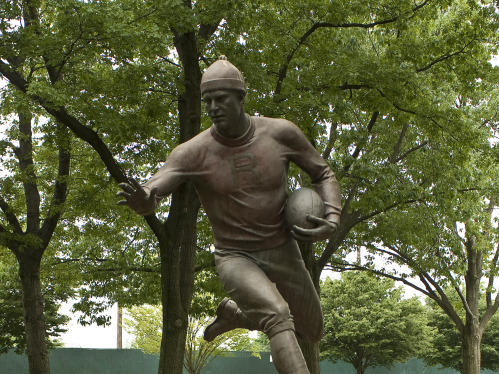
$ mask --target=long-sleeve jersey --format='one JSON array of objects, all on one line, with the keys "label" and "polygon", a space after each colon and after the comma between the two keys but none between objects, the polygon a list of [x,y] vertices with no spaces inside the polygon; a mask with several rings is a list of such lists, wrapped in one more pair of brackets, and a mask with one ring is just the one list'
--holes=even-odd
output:
[{"label": "long-sleeve jersey", "polygon": [[339,186],[331,170],[297,126],[286,120],[261,117],[251,117],[248,131],[241,137],[234,139],[224,137],[217,132],[214,126],[175,148],[159,171],[144,186],[150,188],[157,186],[157,197],[164,198],[173,192],[180,184],[188,179],[192,180],[212,227],[215,247],[219,248],[255,251],[275,248],[290,240],[290,234],[286,227],[284,213],[287,195],[286,191],[288,166],[290,161],[294,163],[310,176],[314,188],[322,198],[325,204],[325,217],[332,221],[336,221],[340,218],[332,213],[339,214],[341,202]]}]

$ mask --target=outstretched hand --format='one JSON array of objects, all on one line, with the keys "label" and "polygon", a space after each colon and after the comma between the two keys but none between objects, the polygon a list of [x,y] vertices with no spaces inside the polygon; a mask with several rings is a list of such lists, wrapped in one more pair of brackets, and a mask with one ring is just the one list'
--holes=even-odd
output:
[{"label": "outstretched hand", "polygon": [[146,189],[139,184],[136,180],[128,177],[129,183],[120,183],[119,186],[124,190],[117,193],[116,196],[125,198],[116,204],[119,205],[127,205],[139,215],[147,215],[153,213],[157,203],[156,196],[157,187],[155,186],[149,190],[146,186]]},{"label": "outstretched hand", "polygon": [[317,227],[311,229],[307,229],[294,225],[291,230],[291,234],[297,241],[304,242],[315,242],[325,240],[330,238],[334,235],[337,230],[338,226],[337,224],[315,216],[307,215],[307,220],[312,222],[317,223]]}]

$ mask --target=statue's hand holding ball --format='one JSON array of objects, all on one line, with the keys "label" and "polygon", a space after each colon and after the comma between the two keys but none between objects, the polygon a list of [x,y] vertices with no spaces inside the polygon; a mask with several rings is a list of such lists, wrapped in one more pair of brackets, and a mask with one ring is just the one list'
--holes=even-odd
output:
[{"label": "statue's hand holding ball", "polygon": [[338,225],[323,218],[325,211],[324,204],[320,196],[314,190],[307,188],[301,188],[292,192],[287,199],[285,215],[286,222],[291,231],[291,235],[298,241],[305,242],[315,242],[331,238],[335,233]]}]

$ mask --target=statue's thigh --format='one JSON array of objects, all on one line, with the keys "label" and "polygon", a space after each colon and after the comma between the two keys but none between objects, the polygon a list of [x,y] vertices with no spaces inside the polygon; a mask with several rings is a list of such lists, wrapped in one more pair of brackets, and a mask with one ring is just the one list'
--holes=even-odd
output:
[{"label": "statue's thigh", "polygon": [[306,269],[296,242],[292,241],[286,247],[277,249],[267,261],[269,262],[264,267],[271,281],[275,282],[279,292],[288,304],[294,323],[298,339],[312,343],[319,341],[323,334],[323,317],[319,298],[315,289],[309,273]]},{"label": "statue's thigh", "polygon": [[234,256],[226,256],[222,259],[216,256],[217,268],[221,282],[232,300],[236,302],[240,310],[249,318],[256,323],[262,331],[266,333],[274,329],[275,330],[277,325],[285,324],[276,330],[293,328],[292,319],[288,305],[278,290],[275,284],[268,277],[255,261],[245,257],[236,255]]}]

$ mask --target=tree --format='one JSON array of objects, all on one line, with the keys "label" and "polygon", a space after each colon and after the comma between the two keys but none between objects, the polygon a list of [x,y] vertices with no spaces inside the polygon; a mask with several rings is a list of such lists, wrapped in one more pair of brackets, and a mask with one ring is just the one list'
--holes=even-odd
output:
[{"label": "tree", "polygon": [[326,279],[321,288],[323,308],[325,317],[325,334],[321,344],[321,356],[335,363],[339,360],[353,364],[358,374],[363,374],[367,368],[379,366],[389,368],[396,362],[404,362],[411,358],[415,357],[426,348],[429,331],[424,307],[417,298],[407,299],[402,299],[403,293],[402,287],[395,287],[395,282],[388,279],[379,279],[364,272],[349,272],[341,274],[341,280]]},{"label": "tree", "polygon": [[[478,114],[459,104],[470,98],[483,105],[497,79],[488,61],[495,52],[497,17],[493,2],[441,1],[364,3],[360,2],[312,2],[291,4],[269,3],[261,7],[253,2],[247,13],[240,13],[240,17],[257,17],[258,21],[249,22],[250,27],[233,28],[229,19],[228,27],[221,30],[222,39],[230,41],[227,47],[218,46],[246,75],[251,92],[246,107],[265,116],[283,116],[298,124],[330,163],[340,182],[345,200],[338,234],[324,245],[301,246],[304,259],[318,290],[321,272],[333,257],[370,242],[370,238],[359,237],[354,232],[367,230],[376,222],[376,218],[393,209],[405,209],[428,197],[424,193],[431,189],[431,181],[440,179],[440,167],[445,168],[438,149],[443,144],[466,155],[488,138]],[[318,373],[317,347],[305,347],[311,373]],[[292,169],[291,187],[307,185],[307,179]],[[234,53],[230,49],[237,38],[244,39]],[[267,73],[262,75],[251,73],[260,65]],[[469,121],[471,115],[477,122]]]},{"label": "tree", "polygon": [[[0,208],[3,212],[0,228],[0,246],[8,248],[16,258],[19,266],[19,275],[22,291],[22,304],[28,360],[31,373],[45,373],[50,370],[47,356],[46,327],[43,310],[44,300],[40,272],[42,258],[47,249],[61,215],[68,193],[68,178],[70,170],[70,142],[66,129],[51,121],[41,127],[52,127],[47,136],[37,139],[33,137],[33,127],[36,123],[34,114],[26,103],[17,103],[13,111],[16,115],[12,122],[9,136],[3,138],[1,144],[3,151],[1,160],[7,174],[1,181]],[[36,159],[49,150],[55,152],[42,164]]]},{"label": "tree", "polygon": [[[206,366],[217,356],[226,357],[231,355],[231,351],[241,350],[241,348],[249,348],[253,351],[253,355],[259,356],[255,350],[256,346],[252,345],[248,332],[241,329],[233,330],[216,338],[211,342],[205,341],[202,336],[204,330],[210,321],[210,317],[202,316],[198,318],[189,317],[189,324],[184,357],[184,367],[189,374],[200,374],[202,368]],[[161,325],[162,312],[160,307],[148,306],[135,307],[126,312],[133,318],[125,320],[126,329],[136,337],[131,346],[140,349],[150,354],[159,354],[162,330]]]},{"label": "tree", "polygon": [[[499,307],[499,295],[494,287],[498,262],[497,228],[493,227],[495,219],[493,213],[495,205],[497,170],[493,155],[496,151],[493,146],[487,145],[466,158],[455,150],[451,152],[441,147],[439,153],[449,155],[441,169],[442,179],[433,181],[431,195],[410,209],[395,210],[380,217],[365,235],[364,240],[369,237],[372,243],[367,246],[371,251],[385,254],[387,263],[401,265],[402,269],[381,268],[368,263],[364,268],[402,282],[422,293],[436,303],[451,320],[459,333],[462,349],[463,373],[470,374],[479,373],[481,364],[481,342],[488,325]],[[361,267],[347,264],[346,268],[361,269]],[[480,309],[480,299],[485,300],[485,305]]]},{"label": "tree", "polygon": [[[459,332],[455,325],[446,313],[432,300],[428,299],[426,303],[429,325],[434,330],[429,341],[431,349],[424,353],[422,357],[427,366],[435,366],[439,365],[445,368],[450,368],[461,373],[464,372],[462,352],[462,340]],[[480,348],[481,352],[481,369],[485,369],[493,371],[499,369],[499,353],[497,350],[497,342],[499,338],[499,319],[496,314],[491,320],[483,335]],[[459,315],[463,318],[465,313],[464,309],[459,306],[460,303],[455,294],[446,292],[453,297],[452,303],[457,306]],[[480,306],[481,313],[483,313],[485,305],[485,300],[481,299]]]},{"label": "tree", "polygon": [[[367,247],[379,253],[384,253],[388,262],[405,266],[400,270],[382,269],[371,264],[364,268],[403,282],[426,295],[450,318],[459,333],[464,373],[478,373],[481,365],[480,346],[488,325],[499,306],[499,297],[494,287],[497,271],[498,254],[497,230],[494,226],[495,219],[493,213],[497,192],[495,183],[497,172],[495,161],[496,148],[487,141],[470,154],[464,154],[455,148],[451,150],[440,145],[439,154],[444,164],[439,167],[441,177],[433,180],[431,189],[425,199],[409,209],[394,210],[375,221],[376,225],[369,227],[370,233],[365,232],[364,241],[369,236],[372,243]],[[482,118],[490,118],[495,129],[496,121],[488,110],[490,105],[494,105],[492,96],[485,106],[469,106],[467,110],[479,112]],[[480,299],[485,300],[485,305],[480,309]],[[480,120],[476,127],[480,126],[484,121]],[[490,130],[486,129],[485,133],[490,136]],[[358,265],[349,268],[361,269]]]},{"label": "tree", "polygon": [[[165,128],[177,143],[192,137],[206,121],[201,121],[199,81],[203,67],[223,52],[243,71],[252,91],[248,97],[247,110],[270,116],[283,116],[299,124],[338,174],[344,193],[342,224],[337,235],[323,246],[303,247],[304,258],[318,289],[320,274],[334,254],[359,242],[355,231],[374,223],[375,217],[393,209],[413,205],[432,184],[422,183],[418,173],[423,169],[424,177],[439,178],[439,171],[428,169],[427,165],[439,164],[437,147],[458,138],[466,140],[453,144],[465,154],[483,139],[479,124],[465,121],[470,112],[463,106],[456,108],[456,97],[470,98],[483,104],[486,84],[492,80],[489,60],[498,37],[493,2],[434,0],[415,3],[411,1],[287,2],[227,2],[207,1],[140,2],[132,1],[30,1],[1,3],[6,15],[2,27],[0,72],[18,92],[94,148],[114,180],[124,183],[126,176],[121,170],[133,169],[131,160],[139,161],[144,150],[161,146],[158,128]],[[194,260],[196,249],[195,227],[198,205],[192,186],[186,185],[174,194],[167,221],[164,215],[145,217],[146,221],[160,244],[165,341],[158,371],[182,371],[182,353],[192,292]],[[317,347],[312,347],[307,357],[312,373],[318,372]],[[308,183],[295,169],[291,188]],[[152,153],[144,157],[150,173],[157,163]],[[434,152],[431,160],[423,163],[418,155],[426,150]]]},{"label": "tree", "polygon": [[[191,1],[174,3],[175,16],[169,3],[155,2],[145,5],[141,2],[133,1],[116,2],[112,1],[85,2],[75,1],[33,1],[2,2],[3,11],[0,73],[16,89],[20,99],[32,103],[88,144],[97,152],[111,175],[117,182],[127,182],[127,176],[116,159],[136,151],[137,145],[155,142],[150,132],[144,131],[137,123],[150,123],[145,129],[159,129],[157,118],[176,119],[180,124],[174,133],[175,141],[182,142],[199,133],[201,114],[199,86],[201,75],[198,47],[215,31],[221,16],[202,5],[199,16]],[[164,330],[159,371],[181,372],[184,344],[188,314],[192,296],[196,245],[195,227],[199,203],[192,185],[186,183],[174,193],[167,221],[163,222],[154,215],[144,218],[158,240],[161,254],[162,291]],[[27,326],[28,346],[41,353],[30,361],[30,372],[49,373],[47,354],[40,337],[32,344],[31,337],[35,330]],[[25,308],[38,306],[37,314],[40,325],[36,330],[42,332],[43,318],[39,302],[32,303],[33,297],[26,297]],[[157,105],[153,95],[159,100],[178,104],[178,115],[173,115],[167,105]],[[24,288],[24,296],[29,292],[38,292],[40,285],[32,283]],[[178,55],[177,62],[170,61],[167,57],[174,49]],[[104,87],[101,83],[119,80],[121,85]],[[26,269],[27,276],[37,275],[36,266]],[[50,222],[56,222],[59,216],[51,216]],[[146,96],[148,104],[140,105]],[[9,209],[5,208],[4,213],[9,217]],[[125,129],[115,125],[130,125]],[[133,134],[132,139],[125,137],[128,133]]]},{"label": "tree", "polygon": [[[0,354],[4,353],[13,348],[17,354],[22,354],[26,352],[26,338],[25,334],[20,281],[15,268],[14,261],[8,261],[12,255],[4,249],[0,247],[0,255],[2,259],[0,262]],[[67,291],[55,285],[47,284],[47,280],[44,276],[42,290],[44,302],[44,311],[46,330],[46,341],[48,349],[61,346],[58,338],[62,334],[67,331],[64,327],[69,321],[68,317],[58,313],[61,302],[67,299],[68,295]]]}]

